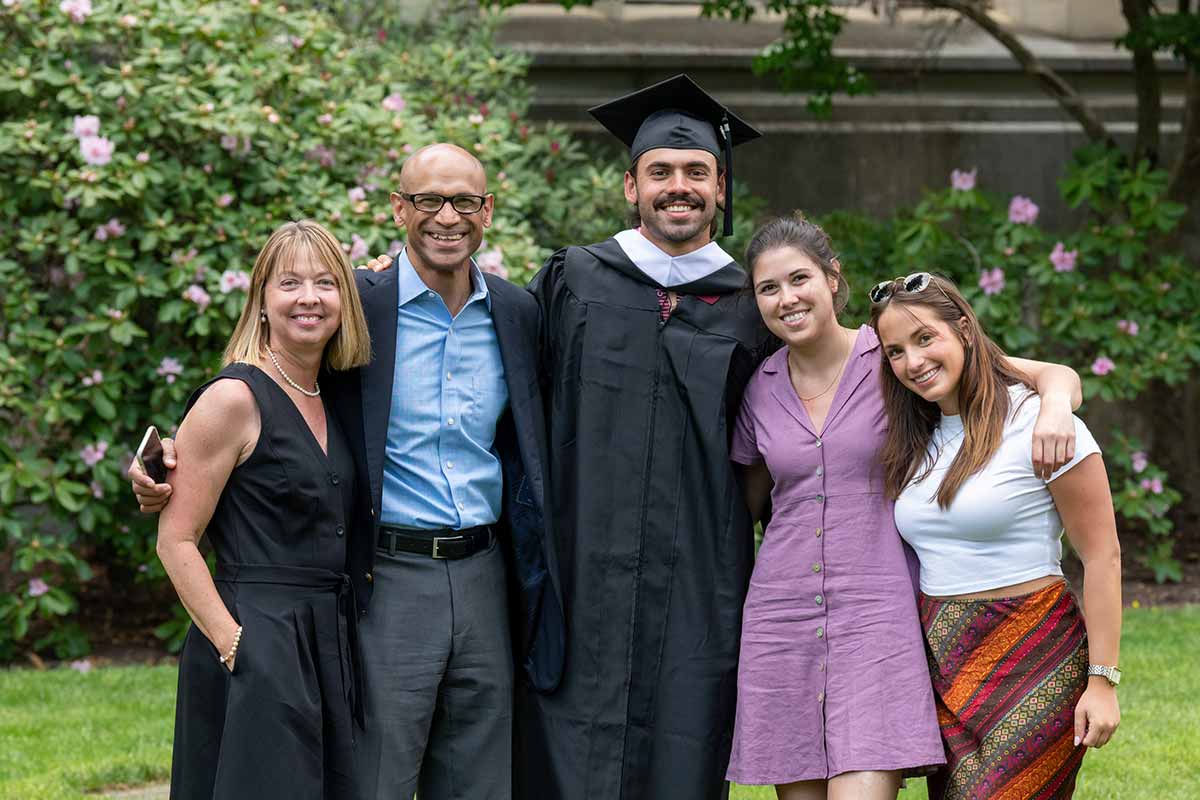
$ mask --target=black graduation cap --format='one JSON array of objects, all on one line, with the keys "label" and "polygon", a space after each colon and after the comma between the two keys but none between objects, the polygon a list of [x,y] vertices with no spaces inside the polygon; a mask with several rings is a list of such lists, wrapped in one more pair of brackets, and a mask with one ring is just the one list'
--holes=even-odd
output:
[{"label": "black graduation cap", "polygon": [[726,175],[726,191],[723,236],[732,235],[732,193],[733,186],[732,147],[759,137],[761,133],[723,106],[686,75],[681,74],[633,93],[589,109],[589,113],[608,130],[630,148],[631,159],[635,160],[646,151],[659,148],[704,150],[724,159]]}]

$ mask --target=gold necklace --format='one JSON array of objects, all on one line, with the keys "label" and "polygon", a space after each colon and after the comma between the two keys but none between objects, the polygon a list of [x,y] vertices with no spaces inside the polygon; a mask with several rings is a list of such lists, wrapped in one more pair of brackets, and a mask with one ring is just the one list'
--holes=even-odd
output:
[{"label": "gold necklace", "polygon": [[[851,347],[847,346],[847,352],[843,357],[841,367],[831,382],[818,394],[807,397],[801,397],[797,391],[798,398],[803,402],[808,402],[816,399],[829,392],[841,377],[847,365]],[[844,341],[847,339],[843,331],[841,334]]]}]

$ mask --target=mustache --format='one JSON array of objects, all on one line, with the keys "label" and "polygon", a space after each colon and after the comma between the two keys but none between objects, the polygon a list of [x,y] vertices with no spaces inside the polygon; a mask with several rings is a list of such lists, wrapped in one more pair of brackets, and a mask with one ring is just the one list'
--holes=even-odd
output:
[{"label": "mustache", "polygon": [[697,195],[689,193],[683,194],[672,194],[655,202],[654,207],[660,209],[677,202],[684,202],[694,206],[699,210],[703,210],[705,206],[704,200]]}]

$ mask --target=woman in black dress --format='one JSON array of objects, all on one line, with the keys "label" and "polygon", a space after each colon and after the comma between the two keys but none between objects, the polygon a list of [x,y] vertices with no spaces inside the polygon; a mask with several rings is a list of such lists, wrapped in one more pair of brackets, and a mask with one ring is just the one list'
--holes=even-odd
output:
[{"label": "woman in black dress", "polygon": [[[224,370],[194,393],[176,439],[177,468],[171,473],[172,499],[160,516],[157,552],[192,621],[181,656],[171,786],[173,800],[229,798],[330,800],[351,796],[353,727],[361,722],[353,607],[348,578],[343,574],[346,534],[353,525],[354,467],[346,437],[322,401],[317,378],[320,368],[348,369],[368,362],[370,342],[350,267],[336,239],[313,221],[287,223],[272,235],[254,263],[247,303],[225,353]],[[206,533],[217,556],[215,582],[197,545]]]}]

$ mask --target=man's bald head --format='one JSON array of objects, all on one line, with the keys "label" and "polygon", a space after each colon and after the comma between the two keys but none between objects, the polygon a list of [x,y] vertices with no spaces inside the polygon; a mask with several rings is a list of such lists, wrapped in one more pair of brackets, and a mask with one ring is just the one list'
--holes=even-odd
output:
[{"label": "man's bald head", "polygon": [[481,162],[470,151],[451,143],[433,143],[420,148],[407,158],[401,166],[400,177],[400,190],[407,193],[417,193],[430,190],[419,185],[422,179],[429,177],[428,172],[440,176],[454,175],[477,184],[476,189],[470,193],[486,194],[486,172]]},{"label": "man's bald head", "polygon": [[[491,225],[494,198],[487,193],[485,168],[473,154],[459,146],[447,143],[436,143],[421,148],[412,154],[401,167],[399,191],[391,193],[390,199],[397,224],[405,229],[409,259],[420,272],[427,269],[437,273],[469,273],[471,256],[481,244],[484,229]],[[414,195],[434,194],[442,198],[441,207],[437,212],[423,211],[411,202]],[[482,208],[476,199],[463,207],[478,207],[472,214],[456,211],[451,199],[462,195],[483,196]]]}]

